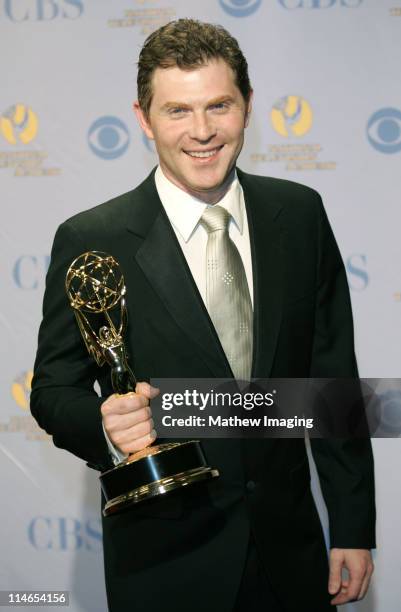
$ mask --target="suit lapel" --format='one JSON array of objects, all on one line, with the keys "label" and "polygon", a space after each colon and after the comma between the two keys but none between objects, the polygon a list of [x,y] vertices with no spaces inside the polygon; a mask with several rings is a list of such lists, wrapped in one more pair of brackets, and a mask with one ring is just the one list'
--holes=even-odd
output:
[{"label": "suit lapel", "polygon": [[[266,179],[260,180],[237,170],[239,179],[243,188],[248,221],[252,256],[252,263],[254,294],[254,340],[252,378],[269,378],[273,363],[281,322],[282,300],[282,275],[281,230],[279,220],[281,206],[275,199],[270,190],[266,190]],[[273,447],[273,440],[253,438],[243,440],[243,448],[246,473],[253,474],[258,470],[261,464],[265,464],[267,450]]]},{"label": "suit lapel", "polygon": [[271,372],[280,328],[282,311],[282,277],[281,228],[279,220],[281,206],[270,192],[266,192],[266,179],[259,180],[238,170],[238,176],[243,188],[248,219],[252,258],[254,293],[254,342],[252,376],[256,378],[268,378]]},{"label": "suit lapel", "polygon": [[184,333],[197,347],[213,377],[232,377],[231,370],[208,314],[176,237],[158,196],[154,181],[154,171],[137,190],[137,204],[128,225],[128,231],[143,239],[136,252],[135,259],[170,314]]}]

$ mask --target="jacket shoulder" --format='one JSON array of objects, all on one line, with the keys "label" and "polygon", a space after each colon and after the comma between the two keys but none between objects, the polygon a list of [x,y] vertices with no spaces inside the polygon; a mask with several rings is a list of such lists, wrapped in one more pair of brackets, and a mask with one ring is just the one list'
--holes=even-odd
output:
[{"label": "jacket shoulder", "polygon": [[314,189],[303,184],[288,180],[270,177],[256,175],[239,172],[238,175],[248,201],[250,206],[261,207],[271,211],[271,215],[275,216],[280,213],[288,222],[296,224],[315,224],[317,218],[321,215],[324,210],[320,194]]},{"label": "jacket shoulder", "polygon": [[289,198],[304,199],[310,201],[322,200],[320,194],[313,188],[303,184],[290,180],[265,176],[251,174],[240,171],[239,174],[240,182],[246,186],[252,186],[267,197],[281,196],[281,198]]},{"label": "jacket shoulder", "polygon": [[115,197],[107,201],[80,212],[66,219],[62,225],[72,227],[76,232],[86,234],[88,231],[92,233],[95,229],[108,228],[115,224],[116,220],[121,220],[126,218],[128,214],[128,209],[132,207],[135,203],[135,196],[136,188],[130,191]]},{"label": "jacket shoulder", "polygon": [[140,203],[147,199],[154,196],[155,189],[154,184],[153,171],[142,183],[135,188],[127,192],[117,196],[105,202],[78,213],[65,220],[60,227],[69,227],[76,233],[83,235],[92,235],[105,232],[108,234],[114,230],[119,230],[122,225],[126,225]]}]

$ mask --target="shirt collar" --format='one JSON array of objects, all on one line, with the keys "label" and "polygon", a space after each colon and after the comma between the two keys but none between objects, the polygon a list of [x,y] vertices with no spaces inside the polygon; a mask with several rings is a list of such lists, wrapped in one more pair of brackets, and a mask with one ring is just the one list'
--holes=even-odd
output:
[{"label": "shirt collar", "polygon": [[[208,205],[174,185],[165,175],[159,165],[155,173],[155,178],[156,188],[163,206],[171,223],[182,238],[187,243],[196,228],[205,209]],[[229,212],[241,235],[243,231],[243,224],[244,204],[242,190],[235,170],[234,178],[227,192],[224,196],[217,204],[223,207]]]}]

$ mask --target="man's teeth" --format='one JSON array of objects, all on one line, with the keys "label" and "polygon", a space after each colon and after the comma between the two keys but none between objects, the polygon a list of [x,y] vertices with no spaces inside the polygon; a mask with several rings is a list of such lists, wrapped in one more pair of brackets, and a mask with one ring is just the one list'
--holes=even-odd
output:
[{"label": "man's teeth", "polygon": [[210,157],[214,155],[218,152],[220,148],[217,148],[211,151],[198,152],[192,151],[187,151],[187,153],[191,156],[201,158],[205,158]]}]

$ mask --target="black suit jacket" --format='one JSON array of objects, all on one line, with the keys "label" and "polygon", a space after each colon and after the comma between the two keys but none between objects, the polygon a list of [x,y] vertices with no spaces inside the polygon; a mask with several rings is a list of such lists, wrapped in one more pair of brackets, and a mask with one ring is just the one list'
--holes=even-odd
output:
[{"label": "black suit jacket", "polygon": [[[178,610],[229,612],[233,607],[243,568],[249,534],[252,529],[264,566],[285,610],[332,611],[327,592],[327,559],[322,531],[310,489],[310,473],[303,439],[255,440],[203,440],[203,446],[210,464],[219,469],[222,477],[103,520],[106,584],[111,612],[156,610],[163,606]],[[65,272],[75,257],[90,249],[111,253],[121,265],[128,290],[129,325],[126,339],[134,372],[140,381],[155,377],[230,377],[231,370],[157,193],[152,173],[137,189],[69,219],[57,230],[48,275],[31,398],[32,414],[53,437],[55,445],[72,452],[98,471],[112,466],[102,429],[99,398],[92,388],[95,380],[99,381],[103,398],[112,392],[107,368],[99,369],[88,356],[64,291]],[[318,193],[309,188],[287,181],[238,173],[245,195],[251,244],[254,286],[254,349],[252,373],[254,377],[357,377],[353,340],[352,316],[345,270]],[[331,547],[374,548],[374,521],[373,462],[369,440],[314,440],[312,448],[329,514]]]}]

